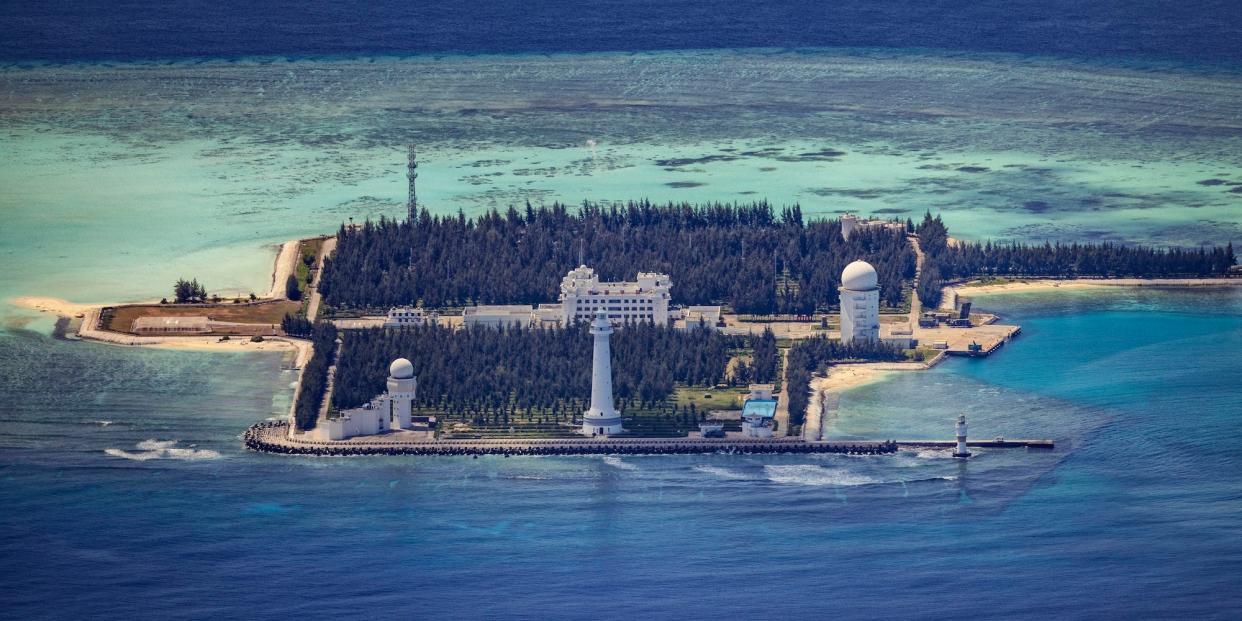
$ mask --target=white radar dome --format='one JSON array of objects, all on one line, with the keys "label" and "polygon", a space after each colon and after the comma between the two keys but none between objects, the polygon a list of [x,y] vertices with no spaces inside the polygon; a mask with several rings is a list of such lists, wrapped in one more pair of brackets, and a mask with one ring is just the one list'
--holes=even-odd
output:
[{"label": "white radar dome", "polygon": [[859,260],[851,263],[844,268],[841,278],[841,286],[846,289],[856,291],[865,291],[872,290],[877,288],[878,277],[876,271],[873,266],[866,262]]},{"label": "white radar dome", "polygon": [[414,377],[414,369],[412,363],[408,360],[404,358],[398,358],[391,363],[390,368],[390,377],[397,379],[408,379]]}]

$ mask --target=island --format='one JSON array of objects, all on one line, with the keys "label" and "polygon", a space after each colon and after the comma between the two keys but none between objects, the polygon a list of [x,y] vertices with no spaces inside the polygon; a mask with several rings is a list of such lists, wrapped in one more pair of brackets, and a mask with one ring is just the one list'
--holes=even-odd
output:
[{"label": "island", "polygon": [[81,338],[126,345],[294,349],[299,378],[288,416],[256,424],[243,435],[247,447],[265,452],[318,455],[395,454],[531,454],[735,452],[893,452],[903,445],[945,446],[964,458],[970,446],[1051,448],[1051,439],[969,441],[964,418],[956,422],[953,439],[940,442],[836,441],[822,434],[840,391],[891,372],[927,369],[950,356],[986,357],[1017,337],[1022,330],[972,306],[972,286],[1000,287],[1102,284],[1238,284],[1233,246],[1161,249],[1110,244],[997,244],[954,240],[941,219],[928,211],[920,222],[838,216],[805,219],[799,205],[777,209],[767,203],[657,204],[650,202],[512,207],[479,215],[435,215],[417,203],[411,154],[408,217],[342,225],[335,235],[287,242],[280,248],[267,295],[212,295],[194,279],[177,282],[172,301],[75,309],[32,298],[26,305],[77,316],[61,330]]}]

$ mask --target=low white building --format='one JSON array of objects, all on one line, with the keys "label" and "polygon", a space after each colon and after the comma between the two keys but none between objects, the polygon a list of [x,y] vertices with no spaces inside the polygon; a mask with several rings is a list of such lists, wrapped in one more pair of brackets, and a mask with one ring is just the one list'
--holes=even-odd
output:
[{"label": "low white building", "polygon": [[744,400],[742,414],[742,436],[750,438],[768,438],[773,437],[775,429],[775,416],[777,401],[772,395],[773,385],[767,384],[755,384],[750,386],[750,392]]},{"label": "low white building", "polygon": [[530,305],[489,305],[470,307],[463,310],[463,324],[468,327],[482,326],[499,327],[530,327],[534,319],[534,311]]},{"label": "low white building", "polygon": [[717,330],[721,329],[722,310],[721,306],[689,306],[678,312],[679,316],[675,322],[675,327],[682,330],[690,330],[700,328]]},{"label": "low white building", "polygon": [[841,231],[843,239],[849,240],[853,232],[864,229],[877,228],[885,228],[904,233],[906,230],[905,225],[899,222],[875,219],[861,219],[853,214],[844,214],[841,219]]},{"label": "low white building", "polygon": [[319,421],[314,429],[307,432],[311,439],[317,441],[335,441],[357,436],[376,435],[396,429],[412,429],[412,403],[416,395],[417,383],[412,365],[408,359],[400,358],[391,363],[386,392],[361,407],[342,411],[337,417]]},{"label": "low white building", "polygon": [[429,324],[435,324],[438,319],[438,313],[433,312],[429,314],[425,313],[423,308],[403,307],[396,307],[389,310],[386,319],[384,323],[384,327],[404,327],[419,326]]},{"label": "low white building", "polygon": [[189,316],[159,317],[144,316],[136,318],[132,323],[131,328],[132,333],[143,335],[152,334],[204,334],[212,331],[211,321],[205,316]]},{"label": "low white building", "polygon": [[880,338],[883,342],[901,349],[908,349],[912,348],[914,342],[913,331],[909,323],[898,323],[894,324],[882,324]]},{"label": "low white building", "polygon": [[563,325],[568,325],[581,321],[591,321],[598,311],[605,311],[608,319],[614,325],[629,322],[651,322],[661,326],[669,323],[669,305],[671,282],[666,274],[639,272],[635,282],[601,282],[593,269],[583,265],[568,273],[562,281],[560,294],[561,320]]}]

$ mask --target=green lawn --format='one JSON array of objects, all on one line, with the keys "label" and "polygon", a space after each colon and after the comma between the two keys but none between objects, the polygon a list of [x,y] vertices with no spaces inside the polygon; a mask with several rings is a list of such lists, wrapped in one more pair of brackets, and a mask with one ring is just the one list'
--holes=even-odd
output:
[{"label": "green lawn", "polygon": [[748,389],[744,387],[727,388],[723,389],[684,386],[675,388],[674,392],[671,398],[672,402],[680,406],[687,406],[693,403],[697,409],[741,409],[740,397],[748,393]]}]

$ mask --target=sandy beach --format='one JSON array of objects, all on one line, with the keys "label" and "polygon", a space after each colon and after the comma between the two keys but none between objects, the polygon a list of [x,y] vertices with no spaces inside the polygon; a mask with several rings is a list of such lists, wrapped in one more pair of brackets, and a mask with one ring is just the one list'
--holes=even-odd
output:
[{"label": "sandy beach", "polygon": [[966,296],[1000,293],[1090,289],[1105,287],[1199,287],[1242,286],[1242,279],[1236,278],[1143,279],[1133,278],[1120,278],[1118,279],[1034,279],[992,284],[977,284],[967,283],[945,287],[943,299],[952,301],[951,292]]},{"label": "sandy beach", "polygon": [[88,311],[99,307],[94,305],[74,303],[59,298],[35,296],[23,296],[11,300],[13,306],[24,309],[37,311],[67,317],[78,317],[83,315]]},{"label": "sandy beach", "polygon": [[803,427],[802,437],[807,440],[822,440],[823,417],[825,412],[823,400],[826,394],[833,394],[881,380],[893,372],[926,370],[937,364],[945,358],[946,354],[942,353],[928,362],[904,362],[841,364],[830,366],[826,377],[812,377],[810,384],[811,394]]},{"label": "sandy beach", "polygon": [[290,240],[283,243],[274,262],[271,288],[265,297],[272,299],[286,299],[285,284],[289,276],[294,274],[299,253],[299,247],[302,240]]},{"label": "sandy beach", "polygon": [[[236,337],[223,341],[217,336],[159,336],[143,337],[107,331],[98,329],[100,310],[106,306],[113,306],[118,304],[81,304],[54,297],[40,296],[23,296],[10,300],[11,304],[18,308],[52,314],[63,317],[82,318],[82,324],[77,333],[80,338],[117,345],[205,351],[287,351],[293,354],[295,366],[301,368],[309,359],[312,349],[308,341],[278,337],[266,337],[264,341],[256,343],[245,337]],[[284,282],[295,269],[301,240],[290,240],[282,244],[274,262],[272,277],[272,286],[267,296],[271,299],[285,299]]]}]

